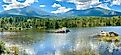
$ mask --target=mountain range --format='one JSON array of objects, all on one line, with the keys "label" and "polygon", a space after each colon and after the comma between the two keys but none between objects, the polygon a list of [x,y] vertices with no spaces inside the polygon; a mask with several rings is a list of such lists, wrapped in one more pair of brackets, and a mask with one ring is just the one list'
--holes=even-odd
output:
[{"label": "mountain range", "polygon": [[83,10],[76,10],[74,9],[64,13],[57,14],[53,14],[45,11],[37,8],[35,7],[26,7],[24,8],[20,8],[8,10],[0,12],[0,17],[12,16],[16,16],[20,15],[23,16],[36,17],[64,17],[77,16],[121,16],[121,12],[113,11],[114,10],[109,10],[97,7],[96,8],[92,8]]},{"label": "mountain range", "polygon": [[36,7],[27,7],[23,8],[19,8],[15,9],[7,10],[0,12],[0,16],[3,17],[9,16],[7,17],[12,16],[22,16],[35,17],[51,17],[52,15],[52,14],[45,11],[37,8],[38,7],[34,8]]}]

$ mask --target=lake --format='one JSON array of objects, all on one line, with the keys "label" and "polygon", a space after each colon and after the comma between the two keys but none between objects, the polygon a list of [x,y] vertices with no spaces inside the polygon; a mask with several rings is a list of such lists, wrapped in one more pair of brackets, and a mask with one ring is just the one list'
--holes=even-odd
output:
[{"label": "lake", "polygon": [[100,33],[100,31],[113,31],[117,33],[121,36],[121,26],[117,26],[115,27],[109,26],[111,27],[100,27],[84,28],[70,28],[70,31],[72,32],[66,33],[54,33],[38,32],[35,31],[31,32],[0,32],[0,39],[4,41],[12,44],[16,44],[20,45],[24,48],[30,49],[27,51],[32,54],[29,55],[65,55],[63,54],[68,55],[72,55],[77,54],[74,52],[82,52],[86,50],[88,48],[92,50],[90,51],[95,51],[97,53],[102,52],[99,54],[104,55],[110,54],[115,55],[120,55],[121,53],[121,51],[115,51],[111,52],[105,48],[110,47],[111,43],[103,43],[96,40],[90,37],[92,37],[92,36]]}]

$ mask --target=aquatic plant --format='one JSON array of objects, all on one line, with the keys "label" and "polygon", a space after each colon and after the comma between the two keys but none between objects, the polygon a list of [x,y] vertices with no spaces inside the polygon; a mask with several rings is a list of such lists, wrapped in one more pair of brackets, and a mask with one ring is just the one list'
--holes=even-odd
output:
[{"label": "aquatic plant", "polygon": [[5,43],[1,41],[0,42],[0,55],[3,53],[5,53]]},{"label": "aquatic plant", "polygon": [[12,54],[17,55],[23,54],[21,55],[27,55],[28,53],[27,54],[25,49],[21,49],[17,46],[16,45],[12,45],[6,46],[6,43],[2,41],[0,41],[0,55],[3,55],[1,54],[6,55],[12,55],[10,54],[14,55]]}]

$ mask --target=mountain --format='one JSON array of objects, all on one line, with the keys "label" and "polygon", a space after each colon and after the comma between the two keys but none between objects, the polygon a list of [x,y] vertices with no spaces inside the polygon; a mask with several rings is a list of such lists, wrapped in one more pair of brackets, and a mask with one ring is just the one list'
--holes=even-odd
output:
[{"label": "mountain", "polygon": [[6,16],[22,16],[37,17],[62,17],[77,16],[112,16],[119,15],[120,17],[121,13],[121,0],[30,0],[32,1],[26,0],[0,0],[0,15],[1,17]]},{"label": "mountain", "polygon": [[114,11],[101,8],[97,7],[96,8],[92,8],[84,10],[74,10],[74,9],[67,12],[62,15],[70,16],[68,15],[75,16],[121,16],[121,12]]},{"label": "mountain", "polygon": [[8,10],[0,12],[0,16],[2,17],[11,16],[23,16],[36,17],[52,17],[54,15],[52,14],[47,12],[40,9],[41,8],[33,7],[27,7],[23,8],[20,8]]},{"label": "mountain", "polygon": [[27,7],[23,8],[15,9],[8,10],[1,12],[0,13],[0,17],[4,17],[9,16],[7,17],[12,16],[22,16],[35,17],[50,17],[48,18],[53,17],[66,17],[79,16],[121,16],[121,12],[114,11],[101,8],[97,7],[84,10],[76,10],[74,9],[67,12],[66,13],[54,14],[44,11],[36,7],[37,8],[31,7]]}]

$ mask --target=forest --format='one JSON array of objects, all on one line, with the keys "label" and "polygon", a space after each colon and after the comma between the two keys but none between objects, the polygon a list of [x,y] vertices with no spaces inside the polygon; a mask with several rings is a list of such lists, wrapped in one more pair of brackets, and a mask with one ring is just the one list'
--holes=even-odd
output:
[{"label": "forest", "polygon": [[38,29],[36,30],[49,29],[56,29],[64,27],[70,28],[81,27],[94,27],[109,26],[121,26],[121,16],[106,17],[98,17],[92,16],[78,17],[74,17],[60,18],[45,18],[31,17],[24,17],[18,16],[14,17],[10,16],[12,17],[1,17],[0,20],[0,30],[2,31],[6,30],[5,31],[9,30],[9,31],[13,30],[11,31],[15,30],[13,31],[17,30],[19,31],[23,30]]}]

